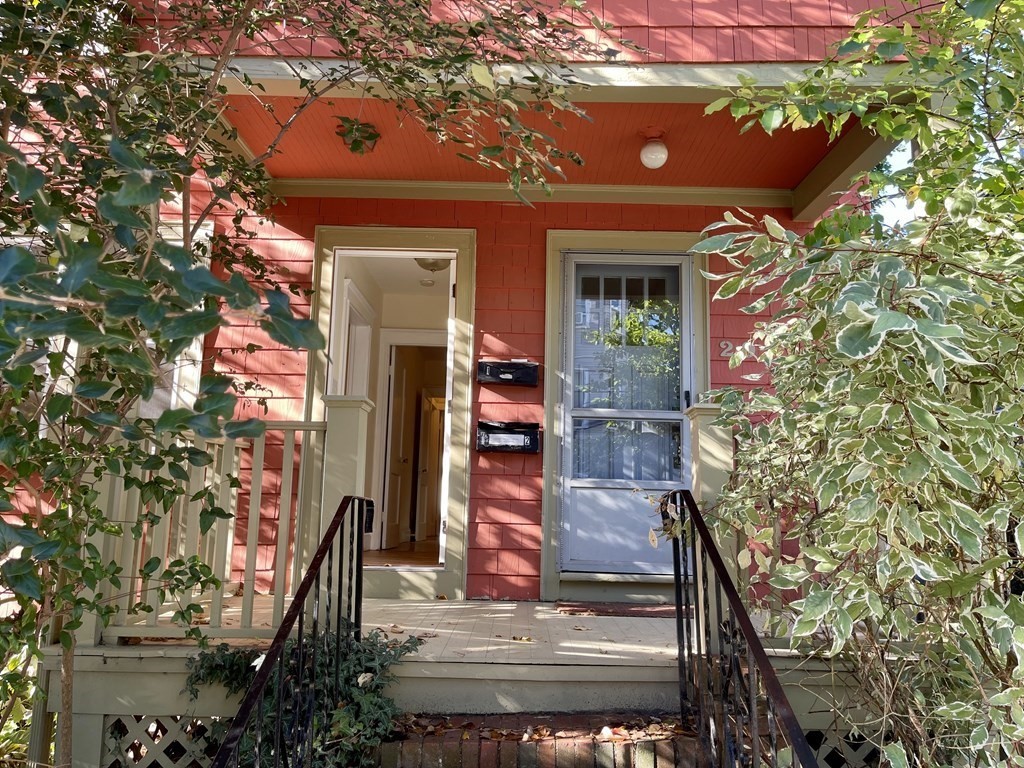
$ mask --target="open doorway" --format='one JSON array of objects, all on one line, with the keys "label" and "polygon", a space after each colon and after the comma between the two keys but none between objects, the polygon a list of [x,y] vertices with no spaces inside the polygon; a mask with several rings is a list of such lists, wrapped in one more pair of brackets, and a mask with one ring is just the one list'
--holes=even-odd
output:
[{"label": "open doorway", "polygon": [[442,488],[444,479],[447,364],[448,358],[446,346],[391,344],[388,349],[387,393],[384,432],[387,436],[384,447],[380,520],[375,527],[364,558],[365,565],[381,567],[437,567],[441,561],[442,505]]},{"label": "open doorway", "polygon": [[367,462],[372,478],[367,491],[377,504],[372,530],[364,538],[364,563],[370,568],[437,568],[444,565],[451,428],[450,404],[453,396],[455,251],[443,250],[339,249],[335,249],[339,289],[344,297],[332,322],[332,349],[339,364],[329,369],[328,379],[333,390],[347,396],[366,397],[374,404],[375,415],[367,443]]}]

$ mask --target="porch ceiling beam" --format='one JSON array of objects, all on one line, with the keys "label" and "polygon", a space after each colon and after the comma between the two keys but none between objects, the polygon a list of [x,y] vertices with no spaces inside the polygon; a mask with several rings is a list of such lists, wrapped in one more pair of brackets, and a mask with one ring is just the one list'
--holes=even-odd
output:
[{"label": "porch ceiling beam", "polygon": [[[811,64],[773,63],[682,64],[624,64],[575,64],[568,67],[577,86],[568,86],[571,98],[580,102],[634,103],[708,103],[732,88],[738,87],[740,76],[753,78],[763,87],[780,86],[787,82],[800,79]],[[300,97],[306,93],[300,85],[300,79],[318,79],[329,71],[350,73],[350,84],[332,91],[329,95],[337,98],[365,96],[365,88],[380,84],[353,62],[328,58],[282,58],[251,56],[234,58],[225,85],[230,95],[246,95],[256,86],[260,95]],[[883,85],[887,67],[877,67],[855,82],[860,87],[877,87]],[[529,73],[525,67],[503,66],[495,69],[495,76],[521,78]],[[210,63],[201,59],[200,67]]]},{"label": "porch ceiling beam", "polygon": [[[554,184],[550,196],[537,189],[523,190],[529,200],[536,202],[630,203],[637,204],[770,207],[788,208],[793,205],[793,193],[787,189],[753,188],[691,187]],[[277,179],[271,183],[273,191],[280,197],[317,197],[495,201],[516,201],[507,184],[471,182],[361,180],[325,179]]]},{"label": "porch ceiling beam", "polygon": [[835,146],[808,174],[792,192],[793,221],[814,221],[826,212],[836,201],[837,196],[850,191],[853,177],[872,168],[884,159],[895,147],[895,143],[881,139],[858,124],[844,135]]}]

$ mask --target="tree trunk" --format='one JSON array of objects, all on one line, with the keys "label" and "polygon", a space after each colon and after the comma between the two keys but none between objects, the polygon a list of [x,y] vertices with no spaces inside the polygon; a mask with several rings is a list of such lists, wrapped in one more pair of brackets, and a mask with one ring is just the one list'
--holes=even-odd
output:
[{"label": "tree trunk", "polygon": [[76,643],[75,632],[70,632],[70,644],[62,646],[61,665],[61,709],[58,721],[59,741],[59,766],[72,766],[72,739],[74,667],[74,658]]}]

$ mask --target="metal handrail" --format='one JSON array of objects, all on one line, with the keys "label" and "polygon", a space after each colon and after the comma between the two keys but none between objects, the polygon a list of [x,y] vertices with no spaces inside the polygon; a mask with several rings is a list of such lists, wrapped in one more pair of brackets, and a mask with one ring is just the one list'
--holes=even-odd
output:
[{"label": "metal handrail", "polygon": [[[359,640],[361,636],[363,556],[362,535],[372,525],[374,506],[371,500],[359,497],[345,496],[328,526],[274,638],[266,653],[211,764],[211,768],[225,768],[239,765],[239,747],[247,730],[254,725],[255,765],[259,765],[263,723],[252,720],[260,712],[272,678],[276,675],[278,711],[273,734],[273,765],[295,768],[307,762],[312,744],[314,723],[317,716],[330,716],[315,711],[316,687],[330,681],[318,681],[314,675],[322,631],[329,634],[336,650],[344,639]],[[311,614],[311,642],[304,633],[307,614]],[[333,683],[338,686],[339,667],[336,657]],[[287,724],[281,712],[287,710],[293,720]],[[347,553],[347,573],[341,558]],[[338,565],[335,586],[335,561]],[[285,653],[291,639],[293,646]]]},{"label": "metal handrail", "polygon": [[[674,490],[661,497],[659,511],[672,543],[680,689],[680,706],[683,716],[695,719],[706,765],[722,768],[760,768],[765,765],[778,768],[782,741],[789,747],[793,767],[819,768],[816,759],[723,558],[689,490]],[[766,715],[766,729],[762,734],[762,714]]]}]

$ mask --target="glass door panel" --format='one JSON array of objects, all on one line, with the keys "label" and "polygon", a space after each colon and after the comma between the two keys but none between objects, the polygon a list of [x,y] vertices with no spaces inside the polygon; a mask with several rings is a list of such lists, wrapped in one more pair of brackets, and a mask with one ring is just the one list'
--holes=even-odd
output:
[{"label": "glass door panel", "polygon": [[570,375],[566,376],[562,500],[561,570],[566,571],[654,573],[670,571],[669,547],[651,548],[647,533],[657,520],[651,497],[683,484],[687,434],[683,423],[684,393],[690,386],[680,373],[689,370],[689,257],[650,257],[651,263],[627,263],[567,258],[566,284],[573,289],[567,298],[565,369]]}]

